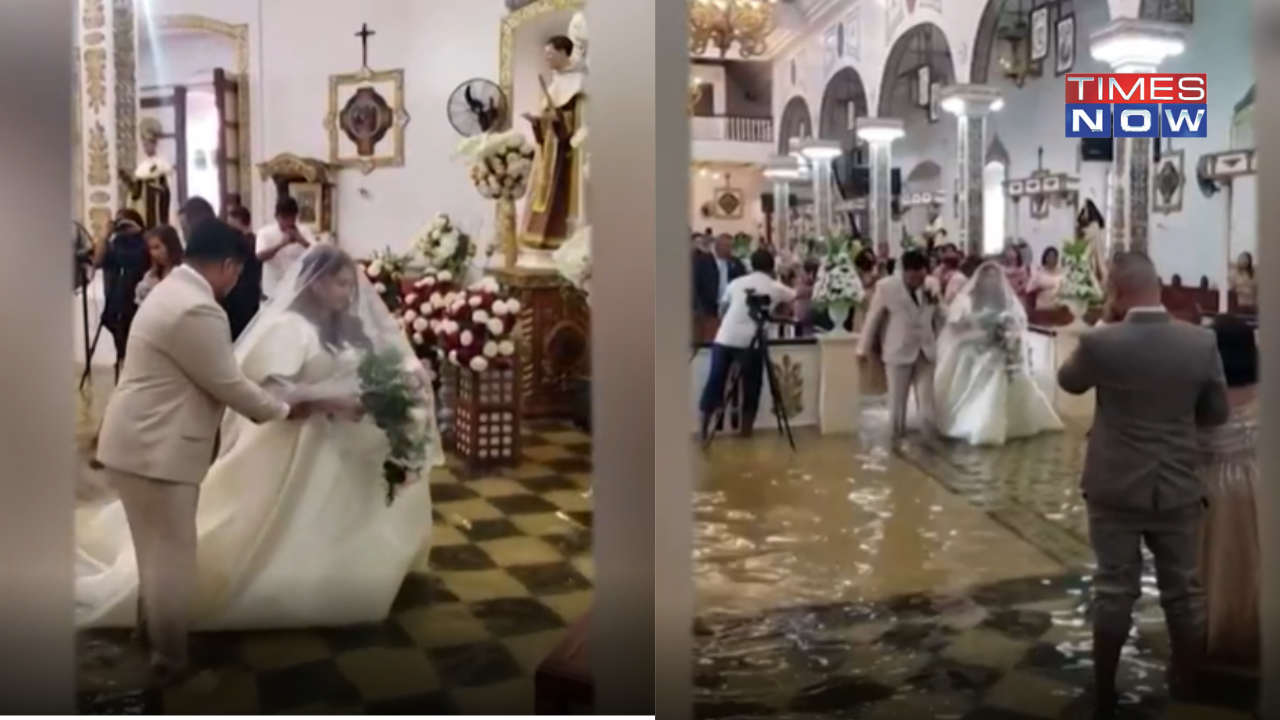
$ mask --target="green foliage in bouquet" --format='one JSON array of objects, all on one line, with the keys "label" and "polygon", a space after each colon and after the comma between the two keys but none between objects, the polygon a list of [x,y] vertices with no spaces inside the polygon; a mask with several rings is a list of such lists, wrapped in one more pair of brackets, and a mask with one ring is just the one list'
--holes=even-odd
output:
[{"label": "green foliage in bouquet", "polygon": [[361,262],[366,276],[379,296],[390,311],[394,313],[399,310],[401,303],[400,285],[408,273],[413,259],[408,254],[398,254],[387,248],[376,252],[367,260]]},{"label": "green foliage in bouquet", "polygon": [[854,263],[854,259],[861,248],[861,243],[849,236],[835,236],[827,240],[825,251],[813,290],[812,301],[815,308],[824,311],[833,307],[852,307],[861,303],[865,298],[865,291],[858,276]]},{"label": "green foliage in bouquet", "polygon": [[745,260],[749,257],[754,248],[755,240],[752,236],[746,233],[740,232],[733,236],[732,245],[732,253],[734,257]]},{"label": "green foliage in bouquet", "polygon": [[383,479],[387,486],[387,502],[391,505],[398,490],[425,469],[427,441],[427,424],[420,418],[425,417],[426,410],[421,401],[424,390],[419,379],[407,370],[409,359],[396,349],[366,354],[359,363],[358,374],[361,391],[360,399],[367,415],[384,434],[389,444],[389,453],[383,464]]},{"label": "green foliage in bouquet", "polygon": [[1064,272],[1059,294],[1060,300],[1095,305],[1101,303],[1104,298],[1099,279],[1094,272],[1092,260],[1092,245],[1087,239],[1078,238],[1063,242],[1061,255]]}]

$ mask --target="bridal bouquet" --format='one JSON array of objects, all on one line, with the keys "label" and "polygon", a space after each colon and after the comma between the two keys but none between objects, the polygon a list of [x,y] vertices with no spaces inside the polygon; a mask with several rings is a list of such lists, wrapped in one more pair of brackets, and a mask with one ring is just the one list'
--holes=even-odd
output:
[{"label": "bridal bouquet", "polygon": [[432,269],[447,271],[456,275],[463,274],[476,251],[476,246],[471,237],[457,227],[448,214],[441,213],[435,216],[422,231],[414,242],[414,249]]},{"label": "bridal bouquet", "polygon": [[439,334],[448,309],[452,305],[458,290],[454,283],[454,274],[447,270],[428,272],[403,289],[398,319],[418,358],[434,364],[439,354],[440,345]]},{"label": "bridal bouquet", "polygon": [[391,349],[364,355],[358,368],[361,401],[368,418],[384,433],[389,445],[388,455],[383,463],[383,480],[387,487],[387,503],[392,504],[398,490],[416,480],[426,471],[427,451],[431,438],[428,407],[422,401],[424,390],[420,376],[413,371],[418,360],[404,357],[398,350]]},{"label": "bridal bouquet", "polygon": [[506,132],[485,134],[469,139],[460,147],[460,151],[470,162],[469,174],[472,183],[484,198],[494,200],[517,200],[526,194],[536,152],[534,145],[519,131],[511,130]]},{"label": "bridal bouquet", "polygon": [[990,325],[991,341],[995,348],[1004,355],[1005,369],[1010,378],[1022,371],[1025,353],[1023,345],[1022,329],[1017,317],[1013,313],[1002,312],[992,316],[989,321]]},{"label": "bridal bouquet", "polygon": [[515,334],[520,303],[506,295],[499,283],[491,277],[486,277],[452,297],[440,326],[442,349],[450,363],[479,373],[494,368],[508,368],[516,352]]},{"label": "bridal bouquet", "polygon": [[373,285],[375,291],[392,313],[397,313],[401,304],[400,287],[412,262],[410,257],[392,252],[389,248],[374,253],[369,259],[360,263],[366,276]]}]

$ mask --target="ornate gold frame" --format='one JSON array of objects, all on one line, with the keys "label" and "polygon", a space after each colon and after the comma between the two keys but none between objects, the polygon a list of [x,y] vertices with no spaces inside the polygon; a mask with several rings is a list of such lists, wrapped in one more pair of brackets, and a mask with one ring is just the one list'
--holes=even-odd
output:
[{"label": "ornate gold frame", "polygon": [[253,182],[251,113],[250,108],[251,85],[250,80],[250,25],[230,23],[201,15],[186,14],[182,15],[157,15],[157,29],[162,30],[183,30],[201,32],[228,38],[234,45],[234,67],[232,71],[240,83],[237,107],[237,133],[239,141],[239,182],[241,202],[252,211]]},{"label": "ornate gold frame", "polygon": [[[405,128],[411,119],[404,106],[404,70],[372,71],[366,68],[354,73],[331,75],[329,79],[328,110],[324,122],[329,141],[329,163],[339,167],[357,169],[367,175],[379,168],[390,168],[403,167],[405,160]],[[338,121],[341,110],[339,106],[339,90],[344,87],[391,83],[393,87],[392,108],[395,115],[394,121],[395,133],[392,156],[369,159],[340,159],[339,154],[340,130]]]},{"label": "ornate gold frame", "polygon": [[[531,3],[505,16],[500,24],[499,53],[499,76],[498,83],[505,96],[509,107],[514,107],[515,45],[516,30],[530,21],[550,13],[568,10],[583,10],[586,0],[536,0]],[[515,203],[510,199],[496,202],[496,225],[500,246],[503,250],[505,266],[510,269],[515,267],[518,256]]]}]

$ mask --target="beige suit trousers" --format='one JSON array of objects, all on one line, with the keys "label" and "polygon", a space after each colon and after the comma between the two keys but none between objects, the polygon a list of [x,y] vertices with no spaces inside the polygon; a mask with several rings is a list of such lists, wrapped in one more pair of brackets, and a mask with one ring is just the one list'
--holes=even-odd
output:
[{"label": "beige suit trousers", "polygon": [[184,666],[188,661],[188,630],[190,622],[190,595],[196,581],[197,559],[196,513],[199,496],[199,485],[160,481],[106,468],[108,479],[120,497],[131,533],[139,572],[139,608],[138,627],[151,641],[154,662]]},{"label": "beige suit trousers", "polygon": [[927,435],[933,433],[936,426],[936,419],[934,379],[935,364],[920,353],[913,364],[886,364],[887,385],[888,389],[891,432],[895,440],[904,438],[907,433],[907,420],[908,404],[911,392],[915,391],[921,426],[921,430]]}]

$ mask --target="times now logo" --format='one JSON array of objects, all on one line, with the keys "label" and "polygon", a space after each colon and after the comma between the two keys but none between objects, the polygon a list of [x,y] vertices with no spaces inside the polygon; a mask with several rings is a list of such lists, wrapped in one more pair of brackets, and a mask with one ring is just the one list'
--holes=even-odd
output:
[{"label": "times now logo", "polygon": [[1082,138],[1202,138],[1207,137],[1207,74],[1170,74],[1068,74],[1065,78],[1065,137]]}]

